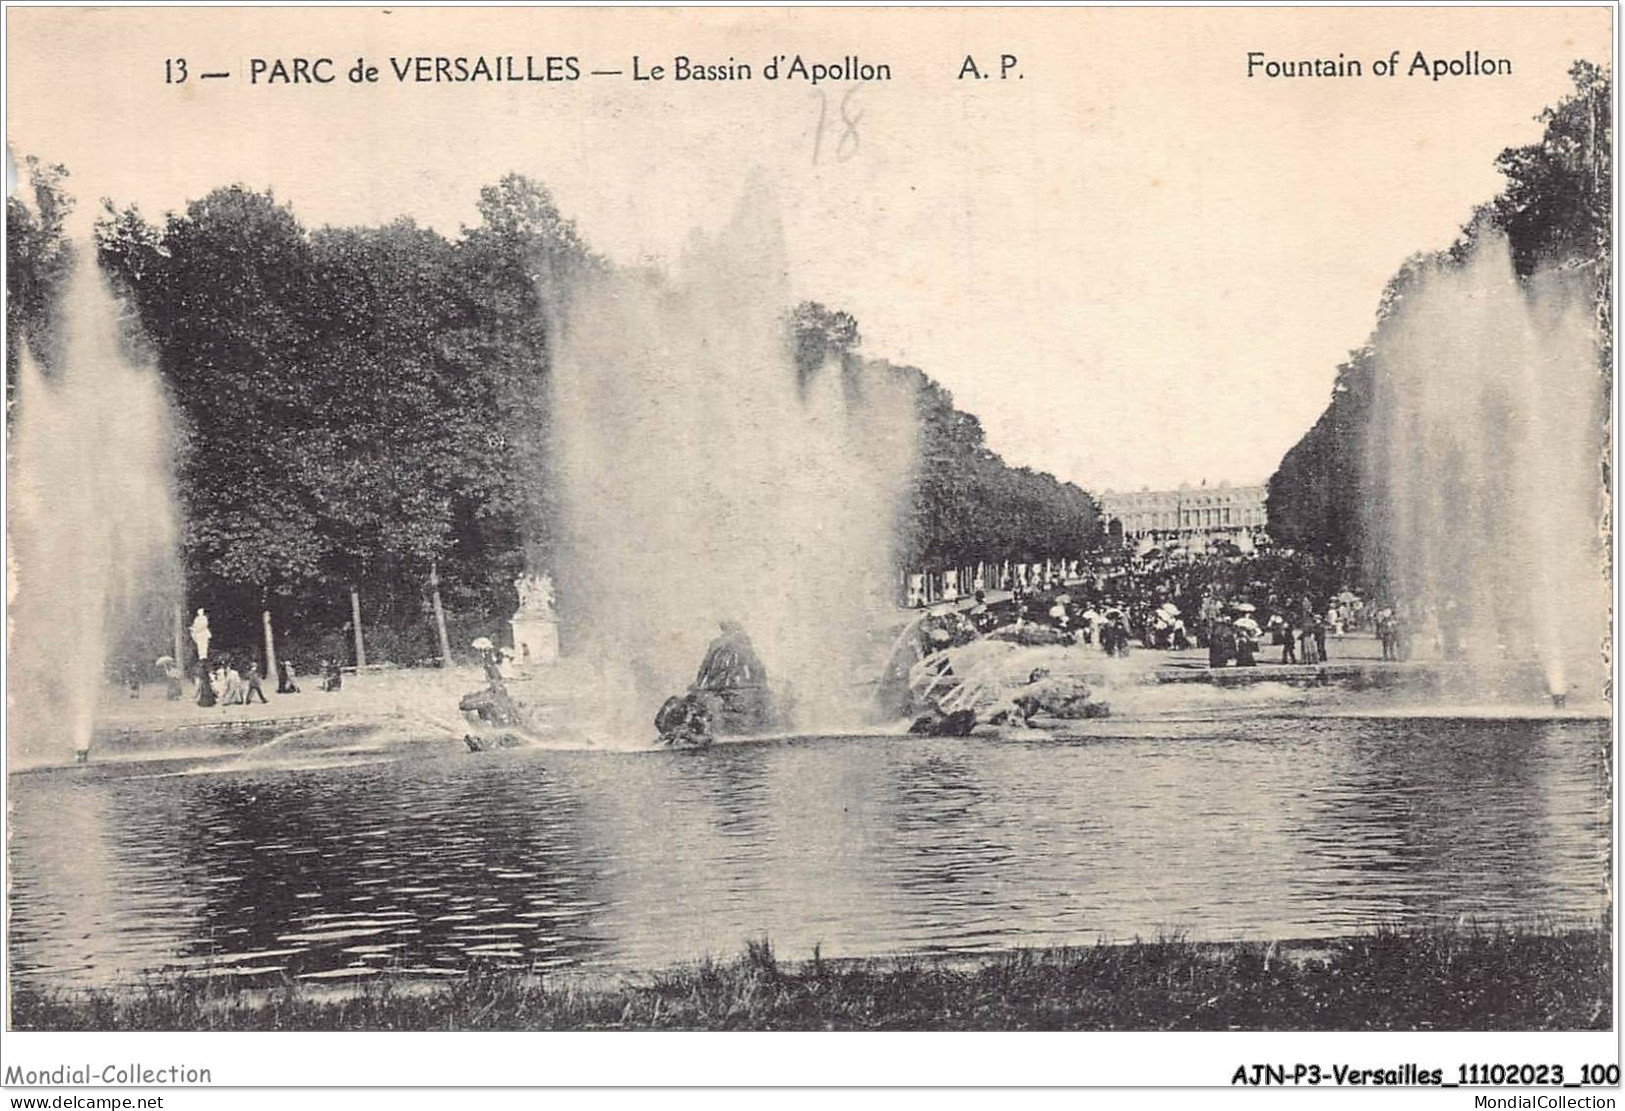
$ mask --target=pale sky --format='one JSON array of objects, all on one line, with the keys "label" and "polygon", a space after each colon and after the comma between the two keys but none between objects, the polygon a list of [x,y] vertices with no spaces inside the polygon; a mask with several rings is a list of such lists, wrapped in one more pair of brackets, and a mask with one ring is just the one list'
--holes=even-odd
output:
[{"label": "pale sky", "polygon": [[[68,164],[84,212],[102,195],[157,216],[226,183],[273,189],[307,225],[377,223],[407,214],[450,235],[474,220],[478,188],[513,170],[545,182],[594,248],[617,261],[673,259],[692,228],[721,228],[753,171],[772,183],[783,207],[794,290],[857,315],[869,355],[920,365],[982,419],[995,451],[1093,489],[1263,480],[1324,407],[1337,363],[1366,339],[1381,287],[1409,253],[1447,246],[1475,206],[1500,190],[1495,154],[1539,137],[1538,112],[1564,95],[1573,59],[1609,60],[1610,9],[1557,9],[535,10],[327,9],[9,9],[6,82],[9,149]],[[398,84],[387,59],[417,54],[512,56],[578,55],[583,76],[577,83]],[[764,81],[765,61],[799,52],[810,61],[888,63],[893,79],[859,86],[846,105],[858,139],[839,148],[844,82]],[[630,81],[633,54],[645,69],[674,59],[751,64],[755,81],[710,84]],[[1362,78],[1248,79],[1248,51],[1279,59],[1345,56],[1365,64]],[[250,58],[332,57],[339,81],[319,86],[248,85]],[[1510,59],[1512,76],[1429,79],[1403,74],[1415,53]],[[1020,59],[1009,80],[958,80],[966,52],[992,70],[1003,52]],[[382,71],[378,85],[350,85],[342,75],[362,55]],[[186,58],[191,79],[166,86],[165,58]],[[1401,75],[1376,77],[1370,64],[1397,51]],[[625,69],[625,77],[589,77],[589,69]]]}]

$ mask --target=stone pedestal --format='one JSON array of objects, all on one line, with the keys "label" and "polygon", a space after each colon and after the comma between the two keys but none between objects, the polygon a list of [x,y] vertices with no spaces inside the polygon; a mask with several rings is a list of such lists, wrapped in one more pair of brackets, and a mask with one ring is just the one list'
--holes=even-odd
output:
[{"label": "stone pedestal", "polygon": [[546,666],[554,664],[559,656],[558,624],[553,618],[529,614],[521,611],[510,620],[516,661],[519,665]]}]

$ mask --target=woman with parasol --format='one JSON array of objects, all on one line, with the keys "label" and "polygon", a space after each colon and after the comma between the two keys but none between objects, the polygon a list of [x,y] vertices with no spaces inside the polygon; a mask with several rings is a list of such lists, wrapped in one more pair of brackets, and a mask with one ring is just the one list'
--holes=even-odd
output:
[{"label": "woman with parasol", "polygon": [[171,701],[178,701],[184,696],[183,681],[183,675],[173,656],[165,655],[156,658],[155,665],[166,680],[166,700]]}]

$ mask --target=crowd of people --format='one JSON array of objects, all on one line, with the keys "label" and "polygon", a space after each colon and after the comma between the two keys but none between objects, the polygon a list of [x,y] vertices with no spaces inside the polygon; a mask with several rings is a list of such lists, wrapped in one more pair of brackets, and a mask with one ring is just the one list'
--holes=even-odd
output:
[{"label": "crowd of people", "polygon": [[[1252,667],[1261,663],[1316,664],[1328,660],[1328,638],[1363,631],[1377,637],[1383,661],[1409,660],[1418,619],[1401,606],[1371,603],[1342,584],[1339,573],[1308,554],[1266,550],[1249,553],[1225,552],[1134,555],[1119,551],[1063,562],[1017,566],[997,601],[988,601],[988,590],[975,589],[972,598],[933,605],[909,630],[913,660],[990,635],[1031,645],[1064,644],[1094,646],[1109,657],[1127,657],[1134,647],[1170,651],[1205,650],[1209,667]],[[234,706],[268,702],[255,653],[217,653],[200,658],[185,672],[168,656],[158,661],[170,700],[182,699],[185,679],[191,678],[198,706]],[[487,638],[475,641],[488,675],[500,679],[508,662]],[[329,693],[343,688],[343,665],[325,657],[319,667],[319,689]],[[277,694],[298,694],[298,673],[289,659],[277,660]],[[207,616],[200,609],[190,631],[200,650],[208,650]],[[142,677],[132,669],[124,678],[132,698],[139,696]],[[1435,637],[1444,646],[1448,635]]]},{"label": "crowd of people", "polygon": [[[269,704],[264,685],[266,680],[253,653],[217,653],[196,660],[185,670],[172,656],[161,656],[155,663],[164,680],[166,700],[179,701],[187,697],[185,690],[188,680],[192,686],[191,700],[201,707]],[[293,662],[285,658],[276,661],[277,693],[281,695],[299,694],[299,673]],[[321,666],[320,690],[335,691],[342,687],[342,669],[336,662],[324,659]],[[130,699],[139,698],[143,687],[143,668],[129,663],[122,670],[122,681]]]},{"label": "crowd of people", "polygon": [[198,660],[194,668],[195,700],[201,707],[247,705],[256,699],[261,703],[267,703],[258,662],[251,659],[240,661],[229,655],[218,655],[212,658]]},{"label": "crowd of people", "polygon": [[1033,643],[1071,643],[1095,646],[1111,657],[1127,656],[1133,644],[1160,650],[1207,649],[1209,667],[1255,666],[1262,662],[1318,664],[1328,659],[1328,638],[1361,631],[1377,635],[1385,661],[1410,658],[1410,624],[1397,607],[1373,605],[1341,583],[1338,573],[1308,554],[1266,551],[1246,554],[1222,553],[1135,556],[1118,552],[1068,565],[1065,580],[1060,573],[1015,581],[1008,597],[990,605],[980,589],[968,610],[952,605],[935,607],[919,625],[923,650],[939,649],[993,633]]}]

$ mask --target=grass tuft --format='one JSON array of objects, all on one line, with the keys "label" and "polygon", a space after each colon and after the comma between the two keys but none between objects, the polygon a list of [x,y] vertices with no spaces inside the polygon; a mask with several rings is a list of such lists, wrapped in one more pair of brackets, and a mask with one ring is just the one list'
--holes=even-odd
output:
[{"label": "grass tuft", "polygon": [[1611,929],[1483,928],[1465,923],[1428,929],[1387,929],[1322,943],[1198,944],[1176,935],[1131,944],[1007,952],[983,958],[829,960],[816,947],[810,962],[782,965],[767,938],[748,942],[742,956],[727,962],[703,961],[617,982],[567,977],[555,984],[523,971],[479,963],[451,983],[430,985],[384,975],[349,992],[316,992],[291,979],[269,989],[241,990],[215,978],[154,980],[119,990],[72,993],[13,986],[11,1027],[28,1030],[778,1030],[1606,1030],[1612,1026]]}]

